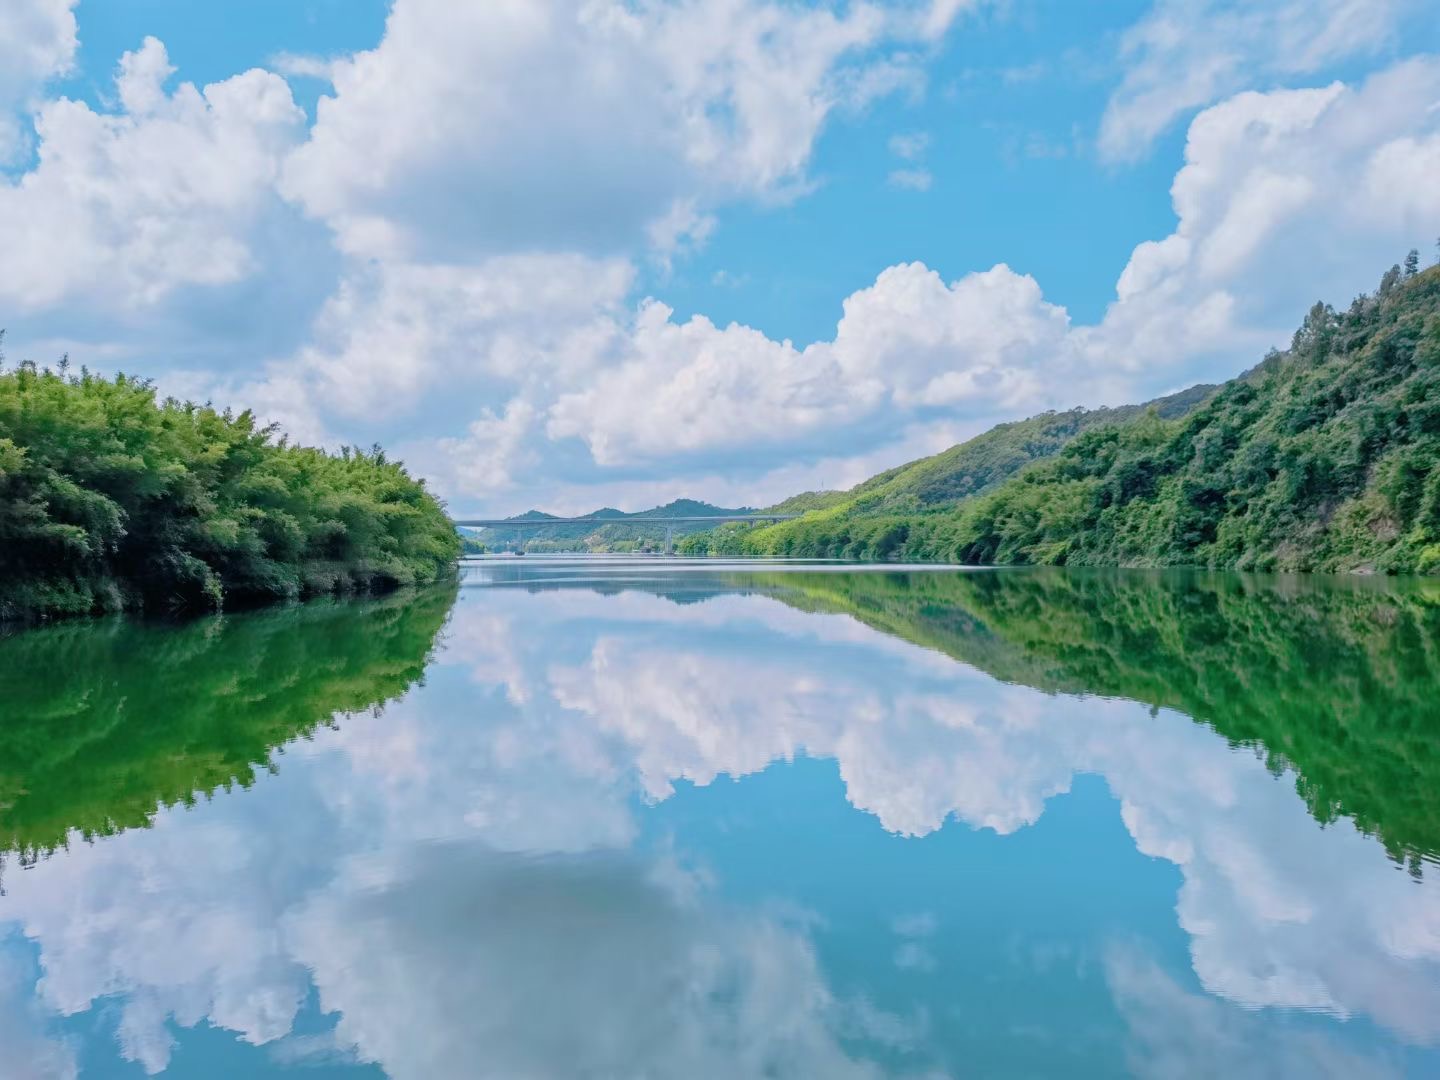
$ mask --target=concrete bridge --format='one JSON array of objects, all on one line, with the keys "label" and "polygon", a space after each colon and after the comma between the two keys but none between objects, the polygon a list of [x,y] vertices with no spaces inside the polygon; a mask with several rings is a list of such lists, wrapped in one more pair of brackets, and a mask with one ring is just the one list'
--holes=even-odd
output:
[{"label": "concrete bridge", "polygon": [[461,527],[482,528],[540,528],[576,524],[645,525],[662,524],[666,526],[665,539],[665,554],[673,553],[674,529],[676,524],[701,523],[712,525],[732,522],[773,523],[792,519],[800,515],[756,513],[752,514],[679,516],[673,515],[655,515],[614,517],[606,516],[557,517],[505,519],[483,518],[454,519],[454,524]]}]

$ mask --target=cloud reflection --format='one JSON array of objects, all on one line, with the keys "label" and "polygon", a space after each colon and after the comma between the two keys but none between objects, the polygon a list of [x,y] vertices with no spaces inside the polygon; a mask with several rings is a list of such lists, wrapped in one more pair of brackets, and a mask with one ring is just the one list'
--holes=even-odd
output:
[{"label": "cloud reflection", "polygon": [[[656,596],[492,591],[465,598],[427,685],[378,716],[358,716],[287,753],[279,772],[249,791],[49,859],[9,880],[0,913],[40,947],[39,1007],[70,1016],[111,995],[122,996],[121,1053],[154,1073],[168,1064],[176,1026],[210,1022],[253,1044],[296,1049],[292,1033],[311,986],[338,1023],[325,1046],[403,1077],[617,1075],[876,1075],[884,1039],[910,1024],[830,987],[803,917],[729,906],[684,848],[657,856],[636,846],[647,804],[670,798],[681,781],[702,785],[805,755],[835,759],[850,801],[896,835],[924,836],[952,819],[1007,835],[1036,823],[1079,773],[1103,776],[1138,850],[1181,869],[1177,915],[1202,989],[1230,1003],[1368,1017],[1417,1045],[1440,1040],[1440,895],[1397,872],[1379,845],[1342,820],[1321,830],[1288,783],[1185,717],[1121,701],[1052,696],[1008,685],[837,616],[802,613],[755,595],[678,606]],[[1141,957],[1115,953],[1106,977],[1121,1013],[1136,1023],[1136,1072],[1178,1075],[1182,1051],[1236,1045],[1223,1031],[1157,1043],[1161,1005],[1219,1025],[1222,1004],[1184,989]],[[892,949],[895,970],[919,978],[936,969],[926,936],[909,925]],[[1299,1047],[1287,1061],[1348,1064]]]}]

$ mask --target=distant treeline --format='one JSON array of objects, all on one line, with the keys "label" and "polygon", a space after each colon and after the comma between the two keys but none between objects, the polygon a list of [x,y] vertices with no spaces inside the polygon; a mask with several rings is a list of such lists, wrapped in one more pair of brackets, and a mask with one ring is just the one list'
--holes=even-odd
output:
[{"label": "distant treeline", "polygon": [[259,602],[323,593],[372,590],[436,580],[458,556],[459,540],[440,503],[381,450],[344,449],[337,454],[292,445],[250,415],[158,398],[145,380],[39,369],[28,363],[0,373],[0,619],[125,610],[214,610],[234,601]]},{"label": "distant treeline", "polygon": [[[1386,273],[1376,294],[1359,296],[1346,312],[1316,303],[1285,352],[1273,352],[1256,368],[1218,388],[1180,416],[1149,409],[1120,421],[1092,424],[1051,446],[1026,440],[1035,460],[998,485],[940,504],[867,507],[862,500],[825,507],[792,522],[768,528],[718,530],[687,542],[691,552],[1022,564],[1153,566],[1183,565],[1261,570],[1432,572],[1440,570],[1440,315],[1440,267],[1419,271],[1414,256]],[[1000,427],[949,454],[1008,433]]]}]

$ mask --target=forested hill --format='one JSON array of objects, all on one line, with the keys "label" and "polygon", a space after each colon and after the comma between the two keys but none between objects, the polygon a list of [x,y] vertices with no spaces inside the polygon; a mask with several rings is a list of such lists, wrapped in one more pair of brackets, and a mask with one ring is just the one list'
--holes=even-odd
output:
[{"label": "forested hill", "polygon": [[447,572],[458,553],[459,541],[440,503],[383,452],[347,449],[336,455],[291,445],[245,412],[238,415],[171,400],[159,402],[149,382],[51,371],[24,364],[0,374],[0,619],[122,610],[218,609],[227,602],[276,600],[317,593],[376,589],[433,580]]},{"label": "forested hill", "polygon": [[1191,415],[1174,422],[1151,416],[1082,436],[1050,461],[1037,465],[994,492],[960,508],[947,535],[934,534],[932,551],[967,562],[1174,565],[1265,570],[1428,572],[1440,569],[1440,352],[1440,266],[1403,276],[1398,266],[1386,274],[1377,293],[1360,297],[1343,313],[1315,304],[1285,353],[1272,353],[1258,368],[1227,384]]},{"label": "forested hill", "polygon": [[946,451],[885,471],[847,491],[805,492],[766,509],[774,512],[803,514],[799,519],[761,528],[735,524],[683,540],[680,549],[691,554],[804,555],[884,559],[902,550],[912,519],[948,510],[960,500],[989,491],[1035,461],[1054,455],[1083,432],[1132,419],[1149,409],[1163,417],[1183,417],[1217,388],[1212,385],[1199,385],[1143,405],[1048,412],[1019,421],[1002,424]]},{"label": "forested hill", "polygon": [[[1252,370],[1222,386],[1181,418],[1146,410],[1120,423],[1095,426],[991,490],[933,513],[911,512],[849,521],[846,529],[806,529],[834,508],[789,523],[788,538],[776,530],[757,530],[739,540],[748,552],[808,555],[852,555],[975,563],[1152,566],[1178,565],[1280,571],[1434,572],[1440,569],[1440,328],[1440,267],[1418,270],[1388,270],[1375,294],[1361,296],[1344,312],[1316,303],[1285,352],[1273,352]],[[869,537],[863,551],[853,542],[862,527]]]}]

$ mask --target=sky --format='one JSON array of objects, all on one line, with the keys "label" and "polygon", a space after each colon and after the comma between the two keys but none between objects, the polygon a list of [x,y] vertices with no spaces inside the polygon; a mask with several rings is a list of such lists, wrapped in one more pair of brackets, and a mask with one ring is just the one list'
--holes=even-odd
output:
[{"label": "sky", "polygon": [[1413,247],[1433,262],[1440,230],[1440,25],[1435,0],[1121,0],[1083,5],[1055,0],[475,0],[6,0],[0,13],[0,234],[0,314],[8,360],[58,360],[151,377],[162,393],[251,410],[307,444],[384,444],[463,515],[641,509],[679,497],[761,506],[803,490],[849,486],[881,470],[1042,409],[1123,404],[1237,374],[1286,341],[1313,301],[1345,306]]}]

